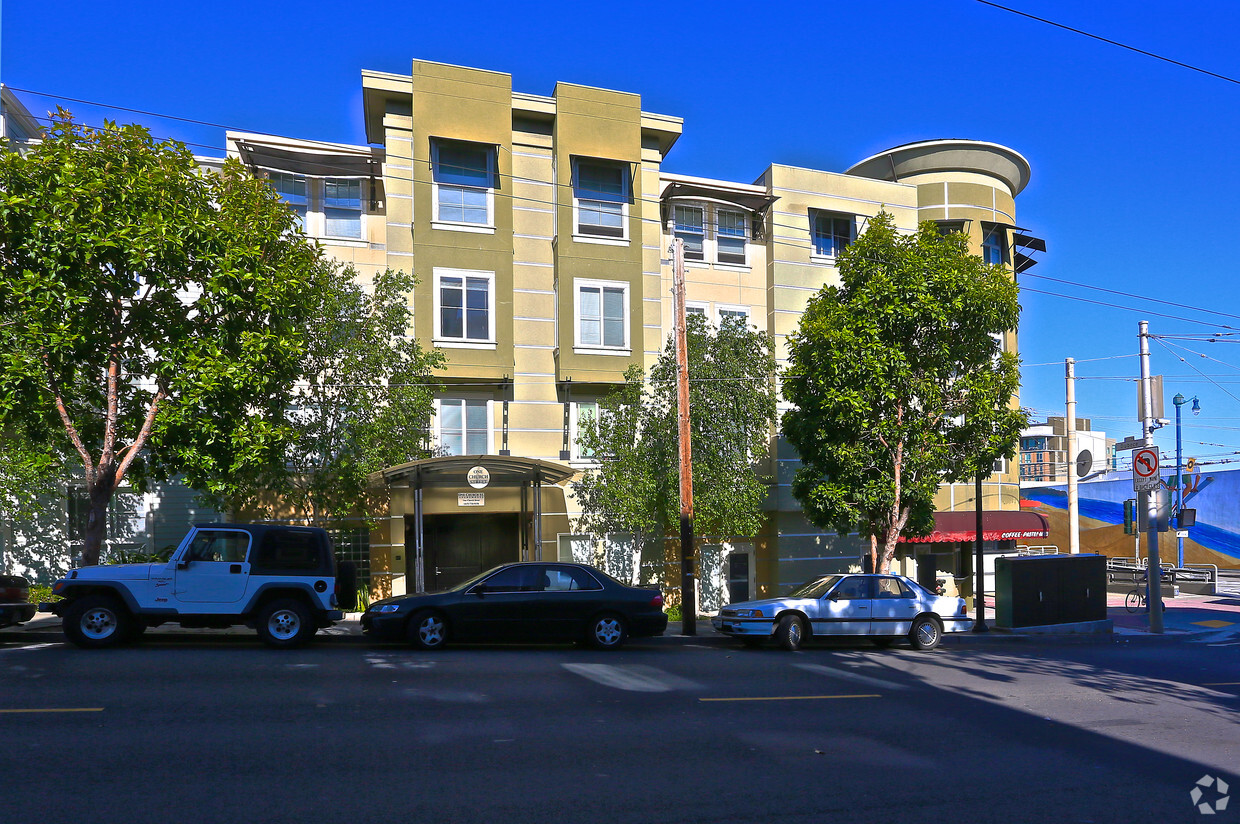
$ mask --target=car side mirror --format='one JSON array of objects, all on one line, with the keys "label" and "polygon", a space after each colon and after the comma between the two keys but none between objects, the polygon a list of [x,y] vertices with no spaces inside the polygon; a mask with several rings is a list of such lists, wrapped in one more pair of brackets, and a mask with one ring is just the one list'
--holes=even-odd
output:
[{"label": "car side mirror", "polygon": [[176,562],[176,568],[180,570],[181,569],[185,569],[189,566],[189,561],[183,557]]},{"label": "car side mirror", "polygon": [[833,592],[828,596],[830,600],[834,602],[840,600],[840,596],[839,593]]},{"label": "car side mirror", "polygon": [[487,587],[483,584],[479,584],[473,588],[472,592],[479,597],[483,597],[487,591]]}]

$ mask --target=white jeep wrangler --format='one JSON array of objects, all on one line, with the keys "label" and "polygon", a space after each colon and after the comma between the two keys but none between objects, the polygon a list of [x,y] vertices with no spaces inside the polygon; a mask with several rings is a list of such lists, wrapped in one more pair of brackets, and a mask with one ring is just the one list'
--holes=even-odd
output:
[{"label": "white jeep wrangler", "polygon": [[319,628],[331,626],[356,601],[355,574],[352,563],[337,563],[329,535],[319,528],[244,524],[202,524],[192,528],[166,562],[94,566],[75,569],[52,586],[53,593],[63,597],[61,601],[40,604],[40,610],[62,616],[65,638],[82,648],[106,647],[137,638],[147,628],[174,621],[184,627],[220,628],[242,624],[256,629],[264,642],[273,647],[294,647],[308,642]]}]

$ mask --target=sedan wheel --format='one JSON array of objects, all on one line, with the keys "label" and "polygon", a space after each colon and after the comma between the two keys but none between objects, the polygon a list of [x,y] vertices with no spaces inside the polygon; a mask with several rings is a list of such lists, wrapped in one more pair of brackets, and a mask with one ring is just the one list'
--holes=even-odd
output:
[{"label": "sedan wheel", "polygon": [[776,642],[786,650],[795,651],[799,649],[803,641],[804,631],[804,624],[801,618],[795,615],[785,615],[780,618],[775,634]]},{"label": "sedan wheel", "polygon": [[591,645],[597,649],[614,649],[620,647],[623,643],[627,634],[624,620],[619,615],[607,614],[596,618],[591,624],[588,639]]},{"label": "sedan wheel", "polygon": [[937,620],[933,617],[923,616],[914,622],[909,637],[912,644],[915,648],[924,651],[930,651],[938,646],[942,638],[942,630]]},{"label": "sedan wheel", "polygon": [[441,648],[447,642],[447,625],[444,616],[436,612],[430,611],[425,611],[414,616],[410,623],[409,637],[412,644],[419,649],[430,650]]}]

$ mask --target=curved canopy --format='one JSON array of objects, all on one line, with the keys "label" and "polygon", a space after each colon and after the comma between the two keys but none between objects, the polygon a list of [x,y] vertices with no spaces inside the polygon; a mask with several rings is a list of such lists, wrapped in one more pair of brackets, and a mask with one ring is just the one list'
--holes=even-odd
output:
[{"label": "curved canopy", "polygon": [[471,468],[482,466],[489,474],[488,486],[517,486],[537,480],[554,484],[562,484],[574,476],[577,471],[563,464],[522,457],[492,455],[449,456],[424,459],[386,468],[377,473],[387,485],[404,481],[413,486],[466,486]]},{"label": "curved canopy", "polygon": [[[983,511],[983,541],[994,541],[1039,538],[1049,537],[1049,524],[1046,518],[1038,513],[1023,511]],[[976,513],[972,511],[951,511],[934,513],[934,529],[930,535],[918,537],[902,536],[899,542],[918,543],[974,541],[976,534]]]}]

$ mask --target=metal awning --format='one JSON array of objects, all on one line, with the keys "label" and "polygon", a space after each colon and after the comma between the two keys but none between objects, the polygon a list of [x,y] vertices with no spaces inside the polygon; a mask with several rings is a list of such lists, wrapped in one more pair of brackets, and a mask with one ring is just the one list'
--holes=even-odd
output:
[{"label": "metal awning", "polygon": [[779,198],[772,195],[731,190],[716,186],[677,181],[669,184],[661,193],[661,199],[665,201],[671,199],[687,199],[724,202],[758,214],[765,212]]},{"label": "metal awning", "polygon": [[576,475],[576,470],[559,463],[528,458],[493,455],[449,456],[424,459],[386,468],[377,473],[387,485],[404,482],[417,486],[467,486],[469,470],[479,466],[485,468],[489,474],[488,486],[520,486],[536,479],[551,484],[562,484]]},{"label": "metal awning", "polygon": [[368,178],[381,173],[380,161],[370,153],[325,152],[281,148],[242,140],[236,144],[245,165],[271,170],[313,176],[349,178]]},{"label": "metal awning", "polygon": [[[1015,540],[1049,537],[1049,522],[1044,516],[1034,512],[1018,511],[983,511],[983,541]],[[951,511],[934,513],[934,529],[929,536],[915,537],[902,536],[901,543],[910,543],[972,542],[976,538],[976,513],[972,511]]]}]

